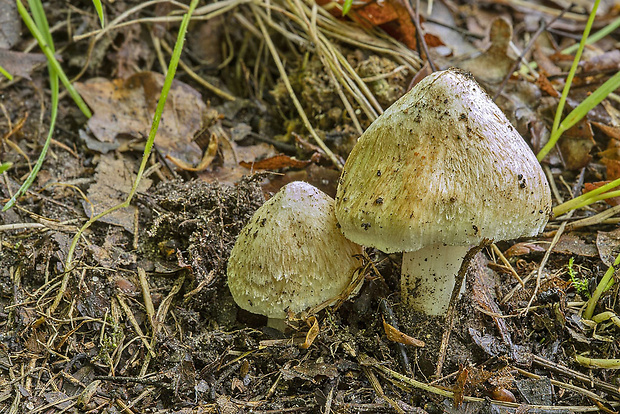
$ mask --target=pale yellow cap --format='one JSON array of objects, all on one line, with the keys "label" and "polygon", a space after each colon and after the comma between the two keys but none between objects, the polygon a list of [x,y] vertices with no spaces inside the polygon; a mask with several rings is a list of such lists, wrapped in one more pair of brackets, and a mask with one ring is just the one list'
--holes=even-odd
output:
[{"label": "pale yellow cap", "polygon": [[551,202],[549,186],[536,157],[503,113],[470,75],[456,68],[430,74],[389,108],[365,131],[347,159],[339,184],[336,199],[336,215],[346,237],[362,245],[375,247],[386,252],[415,251],[432,244],[467,245],[480,243],[483,239],[504,240],[535,235],[542,231],[550,216]]},{"label": "pale yellow cap", "polygon": [[288,184],[256,211],[254,215],[239,235],[228,262],[228,285],[235,301],[243,309],[277,319],[285,319],[287,309],[297,313],[337,297],[347,288],[359,263],[353,256],[362,254],[362,247],[344,238],[336,223],[333,199],[306,182],[293,182]]}]

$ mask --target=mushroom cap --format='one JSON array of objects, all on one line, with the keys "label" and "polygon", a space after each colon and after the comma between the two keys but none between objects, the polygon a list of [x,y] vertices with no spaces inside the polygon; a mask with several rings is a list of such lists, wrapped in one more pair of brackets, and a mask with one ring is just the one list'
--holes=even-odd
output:
[{"label": "mushroom cap", "polygon": [[235,301],[243,309],[275,319],[285,319],[287,310],[297,313],[341,294],[351,282],[355,270],[359,265],[354,255],[362,254],[362,247],[346,239],[338,228],[334,212],[334,200],[313,186],[304,182],[292,182],[283,187],[278,193],[258,209],[239,235],[228,262],[228,285]]},{"label": "mushroom cap", "polygon": [[479,244],[483,239],[504,240],[539,234],[546,224],[552,208],[549,186],[536,157],[503,113],[470,75],[457,69],[448,69],[427,76],[383,113],[361,136],[348,158],[341,176],[336,197],[336,216],[346,237],[363,245],[375,247],[386,252],[415,251],[432,244],[457,245]]}]

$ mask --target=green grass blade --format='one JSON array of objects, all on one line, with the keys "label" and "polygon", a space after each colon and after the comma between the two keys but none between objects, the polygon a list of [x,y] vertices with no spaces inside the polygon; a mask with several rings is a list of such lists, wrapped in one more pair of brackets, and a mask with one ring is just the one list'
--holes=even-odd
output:
[{"label": "green grass blade", "polygon": [[12,167],[13,163],[11,162],[4,162],[0,164],[0,174],[5,172]]},{"label": "green grass blade", "polygon": [[[620,17],[617,17],[616,19],[606,26],[592,35],[587,38],[586,43],[588,45],[595,43],[613,32],[620,27]],[[561,51],[562,54],[570,54],[574,52],[579,48],[579,44],[574,44]]]},{"label": "green grass blade", "polygon": [[28,13],[26,9],[19,0],[16,1],[18,11],[24,22],[37,41],[41,49],[47,58],[48,62],[57,72],[60,79],[79,108],[86,117],[90,118],[92,114],[90,110],[79,94],[70,82],[59,63],[55,57],[54,52],[52,48],[45,39],[44,35],[38,29],[33,19]]},{"label": "green grass blade", "polygon": [[588,112],[596,106],[610,94],[620,87],[620,72],[617,72],[614,76],[609,79],[598,88],[591,94],[566,116],[566,117],[561,123],[558,129],[565,131],[569,129],[579,122],[583,118],[585,117]]},{"label": "green grass blade", "polygon": [[9,80],[13,80],[13,76],[1,66],[0,67],[0,74],[1,74],[7,78]]},{"label": "green grass blade", "polygon": [[93,5],[94,5],[100,21],[101,28],[105,28],[105,17],[102,4],[100,0],[93,0]]},{"label": "green grass blade", "polygon": [[65,275],[62,280],[60,289],[54,301],[48,310],[49,314],[53,313],[59,304],[66,290],[72,265],[73,257],[74,252],[80,237],[86,229],[102,217],[112,212],[129,205],[137,189],[151,152],[169,91],[172,85],[183,47],[188,25],[192,15],[198,3],[198,0],[192,0],[188,12],[184,15],[169,65],[158,103],[155,112],[150,132],[145,147],[141,164],[137,175],[129,195],[125,201],[97,215],[92,217],[81,227],[72,240],[65,263]]},{"label": "green grass blade", "polygon": [[346,16],[349,12],[352,6],[353,0],[344,0],[342,11],[342,16]]},{"label": "green grass blade", "polygon": [[[2,211],[8,210],[15,204],[16,200],[30,188],[42,166],[49,148],[54,131],[58,113],[59,93],[59,79],[58,72],[48,60],[48,69],[50,80],[50,86],[52,102],[51,107],[51,115],[50,124],[47,137],[37,161],[29,175],[19,189],[3,207]],[[29,0],[29,4],[33,13],[34,22],[41,31],[41,36],[45,38],[49,48],[53,54],[54,46],[46,16],[40,1],[33,0]]]},{"label": "green grass blade", "polygon": [[586,309],[583,314],[583,318],[588,320],[592,318],[596,306],[602,294],[612,286],[615,280],[613,279],[615,271],[620,265],[620,253],[616,258],[613,264],[610,266],[592,294],[591,298],[587,301]]},{"label": "green grass blade", "polygon": [[556,143],[560,136],[557,133],[564,108],[571,85],[584,48],[596,15],[596,12],[600,3],[600,0],[595,0],[593,7],[583,32],[581,40],[565,83],[555,116],[550,138],[548,143],[544,146],[538,154],[536,158],[540,161],[549,153]]},{"label": "green grass blade", "polygon": [[45,12],[42,5],[41,1],[37,0],[28,0],[32,15],[36,26],[42,35],[52,51],[55,52],[55,48],[51,34],[49,28],[49,26]]}]

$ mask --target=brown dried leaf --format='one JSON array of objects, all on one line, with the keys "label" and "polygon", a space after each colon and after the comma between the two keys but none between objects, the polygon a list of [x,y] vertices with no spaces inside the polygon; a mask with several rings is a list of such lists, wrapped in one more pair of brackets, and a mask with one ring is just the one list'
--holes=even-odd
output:
[{"label": "brown dried leaf", "polygon": [[[152,72],[140,72],[125,80],[117,79],[110,81],[100,78],[91,79],[85,83],[75,83],[76,88],[94,112],[93,117],[88,121],[88,125],[95,136],[100,140],[106,142],[114,142],[117,135],[124,134],[136,137],[147,137],[150,130],[155,110],[165,78],[160,74]],[[179,81],[174,81],[169,94],[155,141],[155,145],[166,155],[170,155],[190,165],[198,164],[202,156],[202,151],[193,140],[194,134],[202,129],[203,117],[206,106],[198,92],[189,86]]]},{"label": "brown dried leaf", "polygon": [[[620,140],[620,127],[613,126],[607,125],[597,122],[592,122],[592,125],[596,126],[599,129],[607,136],[615,140]],[[615,146],[618,147],[618,145]]]},{"label": "brown dried leaf", "polygon": [[[584,193],[586,193],[594,190],[600,187],[609,183],[611,181],[599,181],[601,182],[585,183],[584,186]],[[606,203],[612,206],[615,206],[620,204],[620,197],[611,197],[613,198],[608,198],[604,200]],[[617,186],[615,189],[609,191],[615,191],[619,189]]]},{"label": "brown dried leaf", "polygon": [[606,266],[611,266],[620,252],[620,229],[618,229],[608,232],[598,232],[597,234],[596,245],[598,249],[599,255],[601,259]]},{"label": "brown dried leaf", "polygon": [[[86,214],[89,218],[102,212],[107,209],[125,201],[135,179],[133,164],[123,159],[117,159],[112,155],[102,155],[96,168],[95,181],[89,188],[87,196],[90,203],[83,201],[83,207]],[[110,224],[122,227],[130,233],[134,232],[137,208],[134,205],[129,207],[117,210],[101,218],[100,221]],[[138,191],[141,192],[147,191],[151,184],[151,180],[143,177],[138,187]]]},{"label": "brown dried leaf", "polygon": [[460,367],[457,377],[456,384],[454,390],[453,389],[454,395],[454,404],[456,408],[459,408],[463,401],[465,391],[465,387],[468,383],[469,369],[466,367]]},{"label": "brown dried leaf", "polygon": [[491,46],[485,51],[476,57],[455,64],[461,68],[470,72],[478,79],[490,83],[499,83],[506,77],[513,64],[514,60],[508,56],[509,45],[512,38],[512,27],[509,21],[501,17],[495,19],[491,25],[489,35],[491,42]]},{"label": "brown dried leaf", "polygon": [[546,252],[545,248],[537,244],[525,242],[515,244],[509,248],[504,252],[504,256],[507,258],[521,256],[530,254],[534,252]]},{"label": "brown dried leaf", "polygon": [[606,166],[606,177],[608,181],[612,181],[620,177],[620,160],[616,159],[602,158],[601,163]]},{"label": "brown dried leaf", "polygon": [[558,242],[554,247],[553,252],[562,254],[592,257],[597,256],[597,250],[592,244],[585,241],[572,232],[567,234],[563,234]]},{"label": "brown dried leaf", "polygon": [[315,316],[310,316],[306,321],[306,322],[310,328],[306,335],[305,342],[299,346],[303,349],[308,349],[312,344],[318,335],[320,331],[318,320]]},{"label": "brown dried leaf", "polygon": [[383,319],[383,324],[384,330],[388,339],[395,342],[418,347],[424,347],[425,343],[422,341],[407,335],[400,331],[390,324]]},{"label": "brown dried leaf", "polygon": [[219,155],[208,169],[199,173],[199,177],[208,182],[218,182],[222,184],[235,184],[245,175],[250,175],[247,169],[239,165],[238,160],[243,159],[249,160],[254,159],[258,159],[272,156],[276,153],[272,145],[261,143],[255,145],[245,146],[238,145],[234,142],[226,141],[219,148]]},{"label": "brown dried leaf", "polygon": [[593,72],[618,71],[620,70],[620,50],[616,49],[612,50],[590,58],[584,63],[583,70],[587,72]]},{"label": "brown dried leaf", "polygon": [[589,152],[595,144],[592,129],[590,123],[585,119],[583,119],[564,133],[558,143],[565,165],[567,170],[577,170],[586,166],[590,161],[592,157]]},{"label": "brown dried leaf", "polygon": [[32,71],[34,66],[39,63],[46,62],[46,58],[45,55],[36,53],[26,53],[0,49],[0,65],[13,76],[19,76],[24,78],[30,80],[30,74]]},{"label": "brown dried leaf", "polygon": [[538,78],[536,83],[537,83],[541,90],[545,92],[549,95],[553,97],[558,97],[559,95],[558,91],[554,88],[552,84],[549,80],[545,75],[541,73]]}]

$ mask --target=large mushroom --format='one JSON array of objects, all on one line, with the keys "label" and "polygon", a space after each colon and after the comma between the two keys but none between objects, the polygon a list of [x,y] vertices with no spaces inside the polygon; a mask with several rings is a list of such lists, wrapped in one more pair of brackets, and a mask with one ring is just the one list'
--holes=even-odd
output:
[{"label": "large mushroom", "polygon": [[303,182],[292,182],[283,187],[279,192],[258,209],[241,232],[232,250],[227,270],[229,288],[236,303],[242,308],[250,312],[268,316],[268,325],[280,329],[284,326],[283,321],[289,311],[295,314],[342,295],[350,284],[359,263],[355,256],[362,253],[362,247],[346,239],[338,227],[334,212],[334,200],[310,184]]},{"label": "large mushroom", "polygon": [[539,234],[547,223],[551,208],[550,191],[544,174],[533,153],[503,113],[470,75],[456,68],[430,74],[383,113],[362,135],[347,160],[339,184],[336,199],[336,216],[346,237],[365,246],[371,246],[388,253],[404,251],[401,275],[401,300],[415,310],[430,315],[445,315],[455,283],[455,277],[468,250],[485,239],[506,240]]}]

